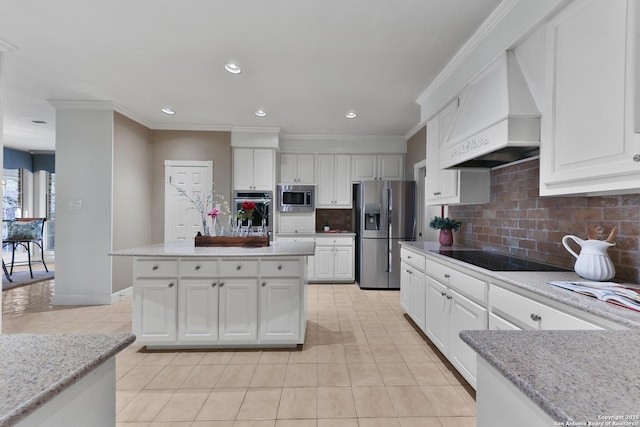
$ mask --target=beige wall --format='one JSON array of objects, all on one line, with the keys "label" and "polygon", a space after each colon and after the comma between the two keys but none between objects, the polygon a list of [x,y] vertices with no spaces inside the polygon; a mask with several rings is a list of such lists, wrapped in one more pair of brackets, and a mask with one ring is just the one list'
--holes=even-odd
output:
[{"label": "beige wall", "polygon": [[408,180],[414,180],[414,164],[426,159],[426,126],[423,127],[407,141],[407,151],[406,158],[405,177]]},{"label": "beige wall", "polygon": [[[149,220],[152,216],[150,193],[152,189],[152,135],[151,130],[115,112],[114,117],[113,180],[113,250],[131,248],[151,244],[151,224]],[[112,265],[113,272],[112,287],[112,292],[117,292],[132,285],[132,259],[128,257],[114,257]]]},{"label": "beige wall", "polygon": [[150,196],[152,205],[151,226],[151,235],[152,243],[160,243],[164,241],[164,196],[165,190],[164,173],[164,160],[212,160],[214,164],[214,180],[216,193],[223,196],[227,200],[231,199],[231,132],[154,130],[152,134],[153,143],[152,170],[153,188]]}]

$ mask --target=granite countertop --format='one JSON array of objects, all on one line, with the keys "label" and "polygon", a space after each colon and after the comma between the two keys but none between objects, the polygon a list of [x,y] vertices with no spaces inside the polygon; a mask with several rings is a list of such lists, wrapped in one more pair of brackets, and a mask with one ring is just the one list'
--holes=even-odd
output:
[{"label": "granite countertop", "polygon": [[[440,249],[439,242],[401,242],[400,244],[420,251],[428,257],[463,267],[489,278],[497,280],[512,286],[589,313],[609,320],[628,328],[640,328],[640,313],[638,312],[571,291],[559,288],[548,284],[549,281],[585,281],[574,272],[551,271],[537,272],[492,271],[442,255],[431,251]],[[459,250],[479,250],[455,245],[452,249]]]},{"label": "granite countertop", "polygon": [[315,237],[336,236],[348,236],[346,237],[356,236],[355,232],[348,231],[344,231],[340,230],[340,231],[333,230],[328,232],[320,231],[316,232],[280,233],[276,233],[276,238],[279,237]]},{"label": "granite countertop", "polygon": [[117,250],[110,253],[110,255],[119,256],[139,256],[162,257],[259,257],[282,256],[307,256],[314,255],[315,251],[315,244],[312,242],[270,242],[270,246],[253,248],[241,247],[195,247],[193,241],[183,241],[158,244],[129,249]]},{"label": "granite countertop", "polygon": [[[608,425],[588,423],[603,422],[603,416],[640,416],[640,359],[637,352],[640,347],[640,331],[464,331],[460,333],[461,338],[492,366],[522,391],[555,421],[570,425]],[[640,425],[640,418],[620,418],[617,425]]]},{"label": "granite countertop", "polygon": [[136,337],[132,334],[0,334],[0,394],[0,427],[12,425],[37,409],[133,342]]}]

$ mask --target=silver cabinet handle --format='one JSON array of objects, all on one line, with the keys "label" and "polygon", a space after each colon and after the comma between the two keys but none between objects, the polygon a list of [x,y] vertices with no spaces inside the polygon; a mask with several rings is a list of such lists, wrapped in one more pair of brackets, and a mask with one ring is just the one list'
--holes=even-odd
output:
[{"label": "silver cabinet handle", "polygon": [[409,254],[407,257],[407,259],[411,259],[412,258]]},{"label": "silver cabinet handle", "polygon": [[637,154],[633,156],[633,161],[636,162],[640,162],[640,154]]},{"label": "silver cabinet handle", "polygon": [[201,265],[196,265],[195,268],[196,271],[199,271],[201,267],[199,266]]},{"label": "silver cabinet handle", "polygon": [[437,191],[439,192],[434,192],[433,195],[436,196],[441,195],[441,192]]},{"label": "silver cabinet handle", "polygon": [[536,314],[533,314],[533,312],[530,316],[531,320],[535,321],[539,321],[541,320],[541,316]]},{"label": "silver cabinet handle", "polygon": [[449,274],[445,273],[444,276],[447,280],[448,279],[451,277]]},{"label": "silver cabinet handle", "polygon": [[441,296],[447,296],[446,292],[442,291],[440,292]]},{"label": "silver cabinet handle", "polygon": [[266,283],[264,282],[262,282],[261,286],[264,287],[266,286]]},{"label": "silver cabinet handle", "polygon": [[240,265],[239,264],[236,268],[236,270],[241,270],[242,266]]},{"label": "silver cabinet handle", "polygon": [[280,270],[282,270],[282,265],[278,265],[277,269]]},{"label": "silver cabinet handle", "polygon": [[215,287],[216,286],[216,282],[213,282],[211,285],[211,287]]},{"label": "silver cabinet handle", "polygon": [[453,299],[452,298],[452,296],[450,295],[446,295],[446,298],[449,300]]},{"label": "silver cabinet handle", "polygon": [[224,284],[222,281],[219,285],[219,287],[223,287],[224,285]]},{"label": "silver cabinet handle", "polygon": [[152,268],[153,272],[154,271],[158,270],[159,266],[158,265],[154,265]]},{"label": "silver cabinet handle", "polygon": [[167,286],[170,288],[172,288],[174,285],[174,283],[171,283]]}]

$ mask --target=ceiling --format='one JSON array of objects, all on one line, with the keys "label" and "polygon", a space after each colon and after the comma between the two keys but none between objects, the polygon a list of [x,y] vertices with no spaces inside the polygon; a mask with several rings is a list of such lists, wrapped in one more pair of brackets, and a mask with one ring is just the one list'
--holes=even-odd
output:
[{"label": "ceiling", "polygon": [[[30,151],[55,150],[55,110],[48,100],[110,101],[130,117],[153,129],[194,129],[229,130],[232,126],[279,127],[284,134],[329,135],[405,135],[420,122],[417,98],[496,7],[501,0],[117,0],[101,1],[71,0],[0,0],[0,49],[4,48],[3,92],[4,100],[4,146]],[[241,74],[227,74],[223,66],[231,59],[242,66]],[[164,106],[177,111],[173,117],[160,112]],[[359,113],[355,120],[344,117],[350,109]],[[260,107],[268,116],[259,119],[254,113]],[[47,124],[34,124],[32,120],[43,120]]]}]

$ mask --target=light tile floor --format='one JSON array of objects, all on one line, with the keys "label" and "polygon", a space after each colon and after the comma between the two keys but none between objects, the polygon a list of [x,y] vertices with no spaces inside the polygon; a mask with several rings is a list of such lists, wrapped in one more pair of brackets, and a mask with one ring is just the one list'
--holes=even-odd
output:
[{"label": "light tile floor", "polygon": [[[297,351],[190,351],[146,352],[139,346],[131,346],[117,356],[117,391],[116,398],[118,427],[470,427],[476,426],[474,392],[422,334],[417,331],[401,310],[398,291],[363,291],[356,285],[310,285],[308,289],[308,321],[305,345]],[[3,333],[100,333],[127,332],[131,330],[131,299],[126,299],[110,306],[63,307],[52,305],[53,282],[49,281],[3,292]]]}]

